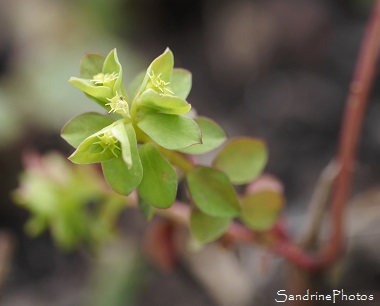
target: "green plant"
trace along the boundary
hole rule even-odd
[[[136,189],[139,197],[139,204],[148,215],[155,208],[170,208],[176,199],[178,182],[185,178],[191,200],[194,205],[190,220],[190,228],[196,238],[202,242],[208,242],[219,238],[226,230],[234,217],[241,216],[243,221],[250,227],[257,230],[266,230],[272,227],[275,222],[283,204],[282,197],[273,191],[258,192],[239,199],[232,184],[239,185],[249,183],[260,175],[267,161],[266,145],[260,140],[248,138],[237,138],[228,142],[216,156],[211,166],[201,166],[195,165],[189,155],[203,154],[221,146],[226,139],[224,131],[213,120],[203,117],[196,117],[190,112],[191,106],[186,100],[191,88],[191,74],[187,70],[174,68],[173,53],[167,48],[164,53],[155,59],[144,73],[137,76],[127,91],[122,82],[122,68],[118,60],[116,49],[112,50],[106,57],[96,54],[86,54],[81,63],[80,78],[71,78],[70,82],[108,111],[108,115],[88,113],[77,116],[67,123],[62,131],[62,137],[77,150],[68,158],[76,164],[101,163],[104,176],[113,191],[127,196]],[[264,197],[270,203],[262,204],[255,198]],[[263,218],[257,219],[257,214],[262,214]]]
[[[145,72],[137,76],[127,91],[122,82],[122,69],[115,49],[106,57],[96,54],[86,54],[81,63],[80,78],[71,78],[70,82],[77,87],[106,110],[108,114],[85,113],[72,119],[62,130],[62,137],[77,150],[68,159],[77,164],[101,163],[103,174],[112,192],[103,184],[98,182],[97,194],[102,207],[108,207],[109,201],[124,202],[129,206],[138,206],[149,220],[156,213],[171,221],[189,226],[194,237],[202,243],[210,242],[224,236],[226,242],[240,242],[263,245],[298,266],[313,272],[322,270],[332,264],[339,256],[343,241],[343,217],[352,181],[352,173],[361,125],[373,79],[380,46],[380,0],[377,0],[367,28],[353,79],[349,91],[339,144],[339,150],[331,173],[316,187],[323,187],[314,201],[318,208],[312,218],[310,230],[306,232],[307,240],[304,247],[290,239],[280,219],[283,203],[282,188],[272,179],[268,184],[267,177],[261,175],[268,158],[266,146],[261,140],[244,137],[229,140],[216,154],[211,165],[197,165],[192,155],[203,154],[219,147],[226,141],[226,135],[216,123],[207,118],[195,116],[186,100],[191,88],[191,75],[187,70],[173,68],[174,62],[172,52],[168,49],[153,61]],[[53,228],[57,220],[64,225],[57,235],[59,241],[64,241],[64,233],[71,225],[59,209],[55,210],[40,204],[40,194],[31,190],[43,190],[58,207],[67,205],[64,193],[58,192],[56,186],[62,184],[61,179],[41,179],[37,187],[33,185],[33,167],[29,167],[21,182],[21,187],[16,193],[18,202],[28,207],[34,215],[28,230],[36,234],[49,225]],[[321,213],[330,199],[332,227],[329,240],[315,253],[309,254],[309,248],[321,227]],[[85,195],[80,201],[89,201],[86,184],[66,183],[79,195]],[[92,228],[101,228],[105,222],[100,212],[88,225]],[[189,197],[181,200],[177,195],[178,183],[185,183]],[[107,216],[107,224],[114,222],[120,206],[116,205]],[[245,193],[238,195],[236,185],[246,185]],[[68,245],[75,245],[81,239],[89,238],[87,233]],[[238,217],[244,225],[232,221]],[[80,210],[84,207],[80,205],[70,211]]]

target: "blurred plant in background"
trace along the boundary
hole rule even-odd
[[[115,230],[119,213],[125,206],[125,199],[113,195],[108,197],[104,191],[105,187],[100,175],[95,168],[87,167],[68,167],[64,157],[57,153],[50,153],[42,157],[35,154],[26,155],[24,159],[26,172],[21,175],[19,189],[15,191],[14,196],[16,202],[22,205],[31,212],[31,217],[26,226],[27,232],[33,236],[37,236],[49,228],[54,238],[60,247],[67,249],[76,248],[85,243],[90,249],[100,245],[105,240],[109,241],[115,234]]]

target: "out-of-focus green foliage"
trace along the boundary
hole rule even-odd
[[[190,221],[190,229],[195,238],[200,242],[205,243],[216,240],[218,238],[223,235],[226,230],[229,226],[233,218],[227,217],[215,217],[205,214],[198,210],[193,210],[191,214]]]
[[[207,167],[196,167],[187,174],[187,182],[190,194],[192,199],[198,208],[206,214],[216,217],[234,217],[238,215],[240,210],[239,202],[235,191],[227,176],[222,171]]]
[[[114,235],[115,223],[120,212],[125,206],[125,200],[116,195],[107,197],[101,177],[93,167],[84,167],[70,166],[62,156],[56,153],[52,153],[43,157],[32,155],[25,156],[26,169],[20,178],[20,186],[14,193],[15,201],[29,210],[31,214],[30,218],[26,225],[26,231],[34,237],[50,227],[53,236],[58,244],[65,249],[71,249],[81,243],[88,244],[91,248]]]
[[[257,231],[264,231],[270,229],[275,223],[283,207],[284,203],[283,197],[280,193],[273,191],[260,191],[255,193],[246,195],[241,201],[242,205],[241,217],[243,222],[250,228]]]
[[[249,182],[256,178],[263,171],[268,159],[266,147],[264,143],[260,140],[242,137],[231,140],[223,149],[222,149],[213,161],[213,166],[225,172],[234,184],[244,184]]]
[[[124,241],[116,240],[112,243],[107,245],[107,247],[103,248],[96,260],[94,269],[90,279],[86,297],[84,303],[87,306],[130,306],[135,305],[136,299],[143,284],[144,277],[147,270],[141,255],[136,250],[136,246],[130,243]]]

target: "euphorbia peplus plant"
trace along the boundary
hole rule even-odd
[[[49,226],[61,246],[73,247],[81,241],[87,241],[97,244],[111,235],[116,221],[125,201],[133,207],[137,199],[142,212],[150,219],[155,211],[172,222],[189,225],[194,236],[201,242],[209,242],[217,239],[225,233],[225,242],[242,242],[250,244],[264,244],[272,251],[297,266],[312,272],[320,271],[327,268],[339,258],[344,240],[344,215],[351,188],[356,152],[360,137],[360,130],[364,116],[379,54],[380,38],[380,0],[377,0],[366,29],[357,64],[349,91],[343,120],[338,153],[334,162],[323,172],[311,204],[317,206],[312,211],[310,225],[305,232],[303,247],[291,239],[278,219],[284,201],[281,186],[261,175],[267,160],[267,149],[261,140],[243,137],[230,140],[215,157],[211,166],[196,165],[190,155],[206,153],[222,145],[227,136],[213,120],[202,117],[193,118],[189,112],[191,107],[186,100],[191,88],[191,73],[182,69],[173,69],[173,56],[169,49],[151,63],[146,72],[137,77],[129,87],[129,96],[122,82],[122,69],[115,49],[106,57],[96,54],[87,54],[81,62],[81,78],[71,78],[70,82],[82,90],[105,109],[109,114],[86,113],[75,117],[62,129],[62,137],[77,149],[69,158],[76,164],[101,163],[106,181],[115,192],[109,192],[103,181],[99,182],[93,172],[81,171],[76,168],[63,174],[50,169],[62,164],[62,160],[56,156],[46,156],[39,162],[27,163],[27,168],[21,179],[21,185],[15,194],[15,200],[29,209],[34,214],[27,226],[31,233],[37,234]],[[329,239],[318,249],[316,239],[319,235],[327,202],[330,203],[331,227]],[[178,183],[184,176],[191,205],[176,200]],[[85,204],[92,201],[100,205],[91,216]],[[243,195],[238,196],[234,185],[249,184]],[[238,216],[244,224],[230,221]],[[317,249],[316,253],[309,253],[309,249]],[[163,240],[155,239],[157,245]],[[135,188],[139,196],[135,198]],[[163,227],[161,233],[168,229]]]
[[[105,57],[98,54],[86,54],[82,60],[80,70],[80,78],[71,78],[69,82],[81,90],[106,110],[109,114],[88,113],[82,114],[69,121],[62,130],[62,137],[77,150],[68,158],[75,164],[101,163],[104,176],[112,190],[126,196],[137,189],[140,208],[148,216],[154,212],[154,208],[169,208],[176,200],[178,183],[184,176],[193,206],[189,224],[193,234],[200,242],[208,242],[219,238],[228,228],[233,218],[238,217],[250,228],[257,231],[264,231],[270,229],[276,221],[283,204],[283,199],[280,193],[272,190],[259,191],[239,197],[233,185],[246,184],[256,179],[261,173],[267,161],[267,152],[265,144],[260,140],[246,137],[231,139],[216,155],[211,166],[195,165],[190,155],[204,154],[217,148],[226,141],[226,135],[222,128],[210,119],[203,117],[194,117],[187,99],[192,85],[191,73],[183,69],[174,68],[173,53],[168,49],[154,60],[145,72],[137,76],[127,91],[122,81],[122,69],[115,48]]]

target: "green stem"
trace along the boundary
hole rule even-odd
[[[170,162],[173,165],[179,169],[186,173],[188,172],[194,168],[194,163],[187,157],[181,153],[174,151],[170,150],[157,146],[157,148]]]

